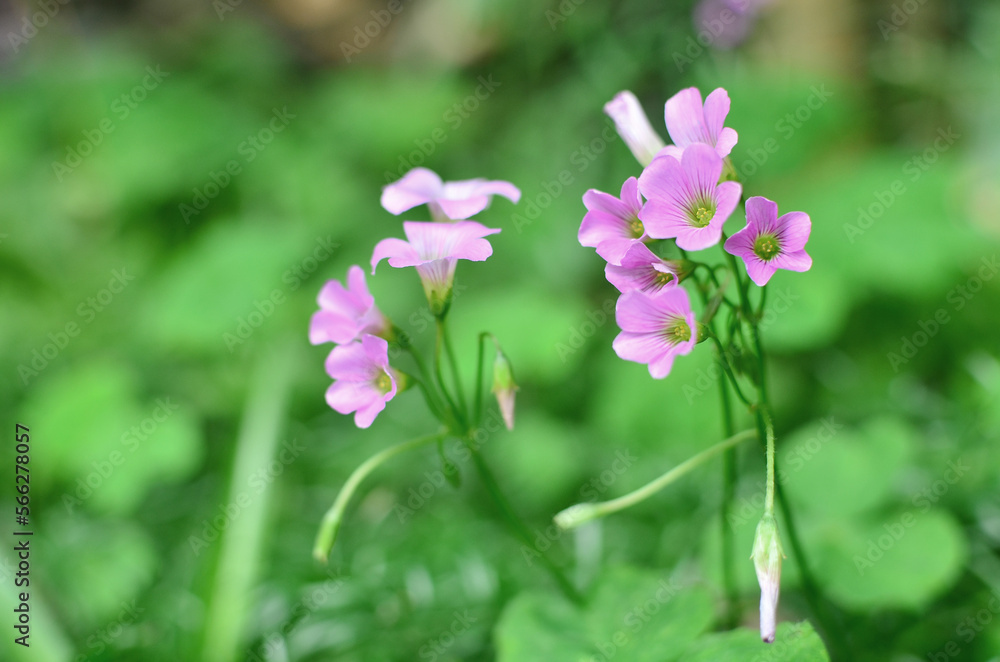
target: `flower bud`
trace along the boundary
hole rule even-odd
[[[773,644],[775,638],[776,622],[776,613],[779,596],[781,567],[784,556],[775,518],[770,514],[764,514],[757,527],[752,556],[759,585],[761,590],[760,611],[760,629],[762,641]]]
[[[515,393],[518,389],[513,377],[511,365],[498,346],[493,368],[493,382],[492,391],[496,396],[503,419],[508,430],[512,430],[514,425]]]
[[[604,112],[612,118],[615,123],[617,131],[638,161],[644,167],[650,164],[655,156],[664,146],[664,142],[651,125],[638,100],[632,92],[626,90],[618,93],[613,99],[604,106]]]

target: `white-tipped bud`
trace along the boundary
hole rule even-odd
[[[493,384],[492,391],[496,396],[502,417],[508,430],[512,430],[514,426],[515,394],[518,388],[514,380],[511,365],[498,346],[493,369]]]
[[[604,112],[612,118],[615,123],[617,131],[640,164],[644,167],[650,164],[657,153],[665,146],[663,140],[652,127],[638,100],[632,92],[626,90],[618,93],[613,99],[604,106]]]
[[[752,556],[759,585],[761,590],[760,609],[760,631],[762,640],[767,643],[773,643],[775,639],[776,625],[776,612],[779,598],[781,566],[784,556],[775,518],[766,513],[757,526]]]

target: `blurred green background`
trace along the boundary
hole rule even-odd
[[[14,645],[10,626],[0,643],[0,658],[14,660],[606,660],[673,659],[698,634],[722,629],[719,513],[722,473],[716,460],[638,507],[566,535],[548,529],[553,514],[577,501],[625,494],[722,437],[711,353],[705,346],[678,361],[668,380],[653,382],[643,366],[618,360],[611,348],[615,291],[603,278],[603,260],[575,241],[588,187],[614,192],[638,167],[601,108],[619,89],[633,89],[662,134],[662,103],[683,86],[728,89],[739,142],[732,154],[747,191],[812,215],[811,272],[774,276],[763,335],[769,349],[780,466],[807,552],[848,661],[1000,660],[1000,464],[997,459],[1000,413],[1000,176],[1000,7],[994,2],[771,2],[760,8],[744,42],[727,48],[693,18],[693,2],[461,0],[365,1],[48,2],[0,4],[0,291],[4,426],[2,511],[14,530],[14,423],[31,428],[31,649]],[[327,568],[309,557],[316,526],[351,470],[381,448],[435,429],[416,392],[403,393],[364,431],[325,406],[324,348],[307,344],[307,326],[321,284],[369,260],[374,243],[403,229],[378,203],[381,187],[420,164],[450,180],[483,177],[513,181],[524,193],[517,207],[499,199],[476,220],[501,229],[489,262],[460,265],[452,329],[471,382],[476,333],[489,329],[501,340],[520,382],[517,428],[490,436],[484,451],[518,510],[593,602],[584,615],[562,604],[532,551],[511,538],[469,466],[459,489],[441,483],[437,453],[430,448],[381,468],[361,489]],[[761,506],[763,454],[751,444],[741,448],[734,530],[743,627],[756,628],[758,591],[748,555]],[[382,310],[427,345],[423,295],[413,272],[384,267],[368,281]],[[819,624],[799,590],[796,560],[785,563],[780,621]],[[635,637],[622,617],[647,602],[662,580],[684,586]],[[11,621],[17,559],[9,544],[0,556],[0,605]],[[752,659],[712,656],[710,636],[695,659]],[[622,628],[629,644],[609,644]]]

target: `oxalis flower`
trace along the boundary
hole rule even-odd
[[[724,249],[729,253],[742,259],[746,265],[747,273],[757,286],[765,286],[778,268],[802,273],[812,267],[812,258],[803,250],[811,231],[811,219],[805,212],[790,212],[778,217],[778,207],[775,202],[760,196],[753,196],[746,201],[747,226],[725,241]]]
[[[697,325],[686,290],[680,287],[670,287],[652,295],[638,290],[628,291],[620,297],[616,306],[616,321],[622,331],[613,342],[613,347],[618,356],[625,360],[648,364],[649,373],[655,380],[668,376],[675,356],[689,354],[697,342]]]
[[[402,376],[390,368],[388,360],[388,343],[385,339],[366,334],[358,341],[334,347],[326,361],[325,367],[328,374],[335,380],[326,393],[326,400],[330,407],[342,414],[355,413],[355,424],[360,428],[368,428],[397,392],[397,385]]]
[[[722,158],[709,145],[695,144],[685,149],[680,160],[667,156],[659,156],[644,170],[638,180],[639,190],[647,201],[638,215],[649,237],[660,239],[675,238],[678,246],[686,250],[700,250],[715,245],[720,240],[724,223],[738,204],[742,190],[740,183],[729,181],[718,183],[723,165]]]
[[[484,210],[489,204],[493,195],[499,195],[507,198],[516,204],[521,196],[520,190],[509,182],[479,179],[445,182],[434,172],[425,168],[414,168],[401,178],[383,189],[381,204],[389,212],[396,215],[422,204],[428,204],[435,221],[464,220]]]
[[[371,261],[372,274],[382,259],[388,258],[390,266],[397,268],[415,266],[420,277],[432,312],[439,317],[447,311],[450,301],[457,260],[483,261],[492,255],[492,245],[483,237],[498,233],[502,230],[488,228],[474,221],[461,221],[453,223],[443,223],[407,221],[402,224],[408,241],[392,238],[382,240],[375,247]]]
[[[642,201],[639,192],[638,180],[634,177],[629,177],[622,186],[620,198],[594,189],[588,190],[583,197],[583,201],[588,211],[582,221],[577,238],[582,245],[596,248],[597,253],[611,264],[619,264],[626,251],[635,243],[645,241],[649,238],[639,217]]]
[[[347,287],[335,280],[328,281],[321,290],[317,298],[320,308],[311,318],[309,330],[309,340],[313,345],[327,342],[348,343],[366,333],[378,336],[387,337],[391,330],[391,324],[376,306],[367,286],[364,273],[360,266],[354,265],[349,268],[347,275]]]
[[[665,105],[665,121],[668,133],[674,144],[666,146],[658,155],[669,155],[679,160],[686,147],[697,144],[704,144],[712,147],[721,158],[728,156],[739,138],[736,131],[723,125],[730,109],[730,99],[725,89],[718,88],[708,95],[703,105],[700,91],[693,87],[682,90],[669,99]]]
[[[664,260],[655,255],[646,245],[636,241],[626,252],[618,265],[609,263],[605,269],[606,279],[623,293],[632,290],[639,290],[649,293],[657,292],[663,288],[676,286],[691,270],[693,266],[688,260]]]

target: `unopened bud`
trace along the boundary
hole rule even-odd
[[[638,161],[644,167],[650,164],[654,157],[664,146],[664,142],[652,127],[638,100],[632,92],[626,90],[618,93],[613,99],[604,106],[604,112],[611,117],[615,123],[617,131]]]
[[[498,346],[493,368],[493,382],[492,391],[495,395],[507,430],[512,430],[514,425],[515,394],[518,388],[514,380],[511,365]]]
[[[773,643],[775,639],[776,623],[776,613],[779,596],[781,567],[784,556],[775,518],[770,514],[764,514],[757,527],[752,556],[759,585],[761,590],[760,609],[760,631],[762,640],[767,643]]]

